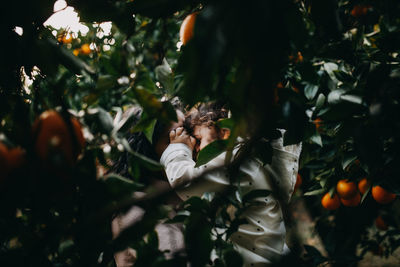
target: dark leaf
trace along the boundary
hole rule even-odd
[[[197,160],[195,167],[197,167],[201,166],[205,164],[227,150],[228,144],[228,140],[216,140],[205,147],[199,152]]]

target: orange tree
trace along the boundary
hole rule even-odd
[[[219,266],[240,266],[240,258],[223,236],[212,236],[210,229],[216,227],[225,228],[229,237],[242,221],[227,215],[226,206],[235,205],[239,212],[245,203],[234,201],[229,192],[210,201],[192,198],[181,206],[188,211],[174,219],[185,223],[186,255],[167,260],[158,248],[154,226],[157,221],[166,217],[162,194],[146,200],[131,200],[130,195],[136,191],[143,191],[146,183],[145,169],[160,170],[158,163],[131,150],[125,136],[129,132],[142,132],[150,139],[156,119],[165,122],[177,119],[170,103],[161,100],[179,96],[185,105],[192,105],[199,101],[218,100],[228,104],[232,112],[232,118],[224,122],[232,131],[231,140],[200,153],[199,162],[206,162],[222,149],[229,149],[237,136],[249,136],[246,152],[267,163],[271,160],[269,140],[278,136],[275,128],[286,128],[286,144],[303,142],[301,166],[302,186],[306,202],[317,222],[316,228],[323,241],[329,257],[323,257],[317,249],[305,245],[306,254],[299,259],[300,251],[294,250],[293,259],[285,259],[287,264],[317,265],[328,260],[336,266],[349,266],[356,263],[369,249],[387,255],[399,246],[399,218],[393,194],[400,193],[398,178],[399,152],[399,19],[400,4],[395,0],[375,1],[250,1],[153,1],[142,0],[128,1],[67,1],[79,14],[90,30],[87,35],[78,34],[70,39],[68,29],[58,31],[42,24],[52,13],[54,1],[48,0],[37,3],[27,1],[23,4],[6,1],[1,8],[1,26],[3,59],[0,68],[0,114],[1,118],[0,169],[0,263],[12,266],[110,266],[114,252],[132,246],[138,251],[137,265],[184,265],[188,261],[194,266],[203,266],[209,261],[211,249],[216,248]],[[381,187],[385,204],[377,203],[371,195],[372,187],[363,193],[361,203],[342,206],[328,212],[321,205],[321,198],[327,193],[333,196],[341,179],[356,183],[366,177],[372,185]],[[144,218],[112,241],[109,222],[113,214],[127,208],[134,203],[146,210]],[[113,173],[100,178],[96,171],[96,166],[110,167],[108,162],[119,157],[123,153],[129,153],[131,181]],[[39,115],[48,110],[56,110],[62,120],[47,140],[38,142],[41,126],[36,122]],[[177,51],[180,25],[186,16],[196,11],[193,36]],[[121,116],[132,105],[143,109],[140,120],[133,129],[134,116]],[[112,21],[111,35],[103,35],[98,23]],[[379,215],[388,229],[377,231],[372,224]],[[231,166],[229,173],[232,180],[237,178],[236,166]],[[78,131],[81,127],[86,141],[84,147]],[[256,193],[242,198],[247,201],[261,193]],[[15,26],[23,29],[22,35],[15,33]],[[47,151],[44,159],[38,151]],[[69,155],[79,155],[67,161]]]

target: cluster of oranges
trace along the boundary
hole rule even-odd
[[[321,199],[321,203],[324,208],[328,210],[335,210],[339,208],[341,204],[345,206],[351,207],[355,207],[359,205],[361,200],[361,195],[365,195],[371,186],[371,181],[366,178],[362,178],[357,184],[354,182],[345,179],[341,180],[337,183],[336,189],[336,193],[331,196],[328,191]],[[372,187],[371,192],[373,199],[377,202],[381,204],[388,204],[395,200],[396,195],[388,191],[381,186],[377,185]],[[387,230],[388,226],[380,214],[375,220],[375,226],[380,230]]]
[[[84,44],[79,48],[74,49],[73,52],[74,55],[77,56],[80,54],[84,55],[88,55],[91,54],[92,50],[93,49],[91,49],[89,44],[86,43]]]
[[[289,56],[289,60],[294,63],[299,63],[303,62],[304,59],[303,56],[299,50],[296,55],[291,55]]]
[[[361,199],[361,195],[365,194],[371,186],[371,182],[366,178],[362,178],[358,183],[358,185],[354,182],[344,179],[339,181],[336,186],[336,192],[331,196],[328,192],[322,197],[321,202],[323,207],[329,210],[333,210],[338,209],[341,204],[345,206],[352,207],[359,206]],[[373,186],[371,191],[373,197],[375,201],[381,204],[387,204],[393,201],[397,196],[380,186]]]
[[[367,5],[363,5],[359,4],[361,5],[355,5],[351,11],[352,12],[350,14],[354,17],[358,18],[359,17],[365,16],[371,8],[371,6]]]
[[[91,54],[92,50],[89,44],[87,43],[83,43],[80,48],[76,48],[73,50],[73,54],[76,56],[78,56],[80,54],[84,55],[88,55]],[[71,44],[73,40],[73,38],[71,34],[67,34],[65,33],[61,35],[57,37],[57,39],[60,44]]]

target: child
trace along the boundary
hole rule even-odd
[[[242,195],[256,189],[268,190],[279,189],[279,202],[273,193],[266,197],[254,199],[263,204],[249,207],[242,215],[247,220],[247,224],[242,224],[237,231],[229,237],[235,248],[242,256],[244,260],[244,266],[264,266],[272,261],[278,260],[280,256],[288,252],[285,242],[286,231],[283,219],[281,204],[288,202],[293,192],[298,169],[298,162],[301,146],[297,145],[283,147],[283,139],[280,138],[271,142],[273,149],[273,157],[271,165],[263,166],[258,160],[250,158],[241,164],[240,171],[244,174],[240,181]],[[201,150],[208,144],[215,140],[227,138],[230,132],[226,129],[221,129],[215,124],[218,120],[227,116],[227,112],[210,104],[203,104],[186,118],[185,124],[192,133],[195,138],[189,135],[182,127],[170,132],[170,144],[162,155],[161,162],[165,168],[168,179],[173,188],[183,184],[187,185],[177,191],[179,197],[185,200],[193,196],[201,196],[207,192],[216,192],[224,190],[231,184],[223,168],[218,168],[224,165],[226,151],[202,166],[195,168],[195,162],[192,158],[193,150]],[[191,183],[192,179],[200,176],[205,172],[205,176],[195,182]],[[233,156],[238,152],[238,146],[233,151]],[[216,168],[214,171],[204,171]]]

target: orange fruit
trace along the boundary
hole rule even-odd
[[[371,6],[361,5],[355,5],[351,11],[351,15],[356,18],[359,17],[363,16],[367,14],[370,7]]]
[[[337,194],[341,197],[339,198],[348,199],[353,198],[354,196],[357,192],[357,187],[355,183],[347,180],[348,179],[341,179],[337,184],[336,188]]]
[[[300,51],[298,51],[296,56],[291,55],[289,56],[289,60],[295,63],[303,62],[304,59]]]
[[[355,207],[359,205],[361,200],[361,195],[358,193],[356,193],[352,198],[348,199],[344,199],[342,198],[340,199],[342,204],[345,206],[350,207]]]
[[[396,195],[384,189],[383,187],[379,186],[374,186],[372,189],[372,195],[376,202],[380,203],[381,204],[387,204],[393,201],[396,197]]]
[[[91,53],[91,49],[89,44],[86,43],[82,45],[80,49],[80,52],[85,55],[89,55]]]
[[[338,195],[336,194],[335,193],[331,199],[329,192],[322,197],[321,202],[322,205],[325,209],[330,210],[334,210],[338,209],[340,205],[340,201]]]
[[[25,160],[25,151],[21,148],[20,147],[14,148],[9,149],[7,146],[0,142],[0,182],[4,179],[14,170],[22,166]]]
[[[297,177],[296,182],[294,188],[294,192],[296,192],[296,191],[302,184],[302,178],[300,174],[297,174]]]
[[[64,32],[64,33],[59,35],[57,39],[59,43],[63,44],[67,44],[71,43],[73,39],[71,35],[71,34]]]
[[[361,194],[365,194],[371,185],[371,182],[366,178],[361,179],[358,183],[358,188]]]
[[[0,143],[0,183],[8,174],[7,157],[8,152],[8,148],[1,142]]]
[[[303,60],[304,60],[302,55],[300,51],[297,53],[297,56],[296,63],[299,62],[303,62]]]
[[[196,18],[198,13],[196,12],[187,16],[183,21],[180,28],[180,39],[184,46],[189,40],[190,40],[193,38],[194,32],[194,27]]]
[[[19,167],[24,164],[25,158],[25,152],[21,147],[17,147],[9,150],[7,162],[10,169],[15,169]]]
[[[313,122],[315,125],[317,130],[319,130],[322,124],[322,119],[320,118],[316,118]]]
[[[77,56],[79,55],[80,51],[80,49],[74,49],[73,52],[74,55]]]
[[[379,215],[375,220],[375,224],[377,228],[377,229],[382,230],[384,231],[388,229],[388,225],[386,223],[383,219],[381,215]]]
[[[64,44],[68,44],[72,42],[72,36],[69,34],[65,35],[64,35],[62,39],[62,43]]]
[[[59,155],[63,161],[65,160],[68,165],[71,166],[75,163],[78,156],[84,146],[85,142],[80,124],[76,118],[71,118],[71,124],[74,136],[72,136],[68,126],[61,115],[57,112],[53,110],[49,110],[42,113],[33,125],[33,131],[35,139],[35,149],[38,156],[45,162],[49,162],[52,156]]]

